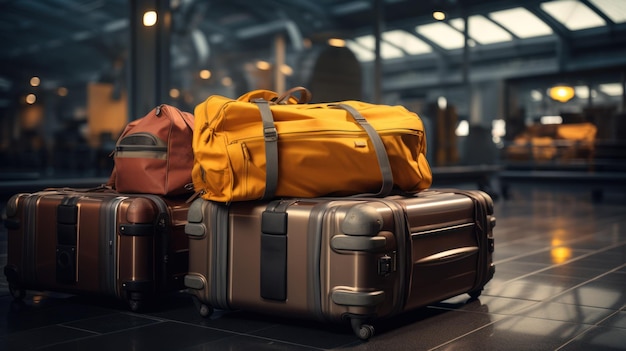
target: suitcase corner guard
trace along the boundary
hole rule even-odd
[[[337,289],[331,292],[331,298],[334,303],[339,305],[350,306],[355,306],[364,307],[375,306],[385,301],[385,295],[384,291],[366,291],[368,292]]]
[[[383,218],[376,208],[370,205],[364,204],[359,204],[349,209],[341,225],[341,229],[344,234],[358,236],[374,236],[383,229]]]

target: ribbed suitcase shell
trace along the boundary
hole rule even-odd
[[[496,271],[491,258],[494,247],[492,228],[495,224],[492,199],[481,191],[428,191],[413,196],[395,196],[384,198],[353,198],[297,199],[268,202],[234,203],[227,205],[196,199],[190,207],[186,232],[190,239],[190,262],[185,284],[200,303],[200,313],[207,316],[215,309],[236,309],[337,322],[350,318],[356,335],[365,340],[374,333],[369,321],[390,316],[464,293],[477,297]]]
[[[163,292],[184,289],[183,279],[188,267],[188,239],[184,232],[189,205],[182,201],[174,202],[155,195],[126,195],[110,192],[87,192],[67,190],[53,190],[33,193],[16,194],[7,202],[5,226],[8,230],[8,258],[4,271],[13,297],[22,298],[26,289],[56,291],[69,293],[109,295],[129,302],[131,308],[136,311],[146,299],[154,297]]]

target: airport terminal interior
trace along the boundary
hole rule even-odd
[[[311,103],[355,100],[384,105],[400,105],[417,114],[424,123],[428,160],[433,176],[432,187],[483,191],[494,201],[494,275],[477,299],[463,294],[371,322],[374,332],[369,340],[359,340],[348,323],[326,322],[305,313],[283,316],[239,310],[216,309],[210,316],[201,316],[199,303],[184,289],[163,294],[138,311],[116,297],[51,290],[19,290],[0,275],[0,350],[591,350],[626,350],[626,0],[21,0],[0,0],[0,212],[0,265],[4,268],[9,258],[7,205],[12,195],[54,188],[93,188],[107,182],[113,168],[116,143],[125,126],[164,103],[193,114],[195,107],[214,94],[234,99],[252,90],[263,89],[280,93],[301,85],[312,93]]]

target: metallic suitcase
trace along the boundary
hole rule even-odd
[[[8,230],[8,251],[7,264],[3,270],[14,298],[23,298],[26,290],[45,290],[81,294],[96,294],[113,296],[128,301],[132,310],[138,310],[145,301],[164,292],[184,289],[183,279],[188,267],[188,240],[184,231],[189,205],[180,200],[176,201],[153,195],[124,195],[112,192],[66,190],[61,189],[40,192],[16,194],[7,202],[5,226]]]
[[[197,199],[191,205],[185,231],[190,239],[190,255],[189,272],[184,279],[186,287],[199,303],[200,313],[205,316],[211,315],[213,309],[237,309],[335,322],[350,319],[354,332],[362,339],[368,339],[373,333],[372,321],[465,293],[476,299],[495,272],[492,257],[494,242],[492,231],[495,221],[491,197],[480,191],[436,191],[428,190],[413,196],[395,196],[383,198],[341,198],[289,199],[266,202],[234,203],[227,205]]]

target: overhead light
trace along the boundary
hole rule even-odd
[[[293,69],[289,66],[285,64],[283,64],[280,68],[281,73],[285,75],[290,76],[293,74]]]
[[[57,94],[62,97],[63,97],[67,96],[68,92],[68,89],[64,87],[60,87],[58,88],[57,89]]]
[[[445,19],[446,17],[445,13],[441,11],[434,11],[432,15],[435,20],[441,21]]]
[[[260,70],[267,70],[271,69],[271,65],[269,62],[260,60],[258,62],[257,60],[256,67]]]
[[[545,116],[541,116],[540,119],[540,123],[544,125],[551,124],[562,124],[563,122],[563,118],[559,115],[549,115]]]
[[[232,77],[226,76],[221,79],[221,81],[222,85],[228,87],[232,85],[233,83]]]
[[[36,87],[40,85],[40,78],[36,76],[33,76],[30,80],[30,84],[32,87]]]
[[[31,105],[35,103],[37,99],[36,95],[31,93],[26,96],[25,101],[26,103]]]
[[[337,47],[345,47],[346,45],[346,44],[345,40],[338,38],[330,38],[329,40],[328,38],[328,43],[330,46]]]
[[[201,70],[199,74],[200,78],[206,80],[210,78],[211,76],[211,71],[206,69],[202,70]]]
[[[469,135],[469,122],[466,120],[461,120],[458,124],[456,129],[455,130],[455,135],[458,136],[464,137]]]
[[[564,85],[558,85],[553,87],[548,90],[548,94],[551,98],[555,100],[563,103],[568,101],[572,99],[575,95],[575,90],[573,87]]]
[[[157,15],[156,11],[146,11],[143,16],[143,22],[144,26],[148,27],[153,26],[156,24],[157,20]]]
[[[447,107],[447,100],[444,96],[440,96],[437,100],[437,103],[440,110],[445,110]]]
[[[174,88],[172,88],[169,93],[170,97],[176,99],[180,97],[180,91],[178,89]]]

